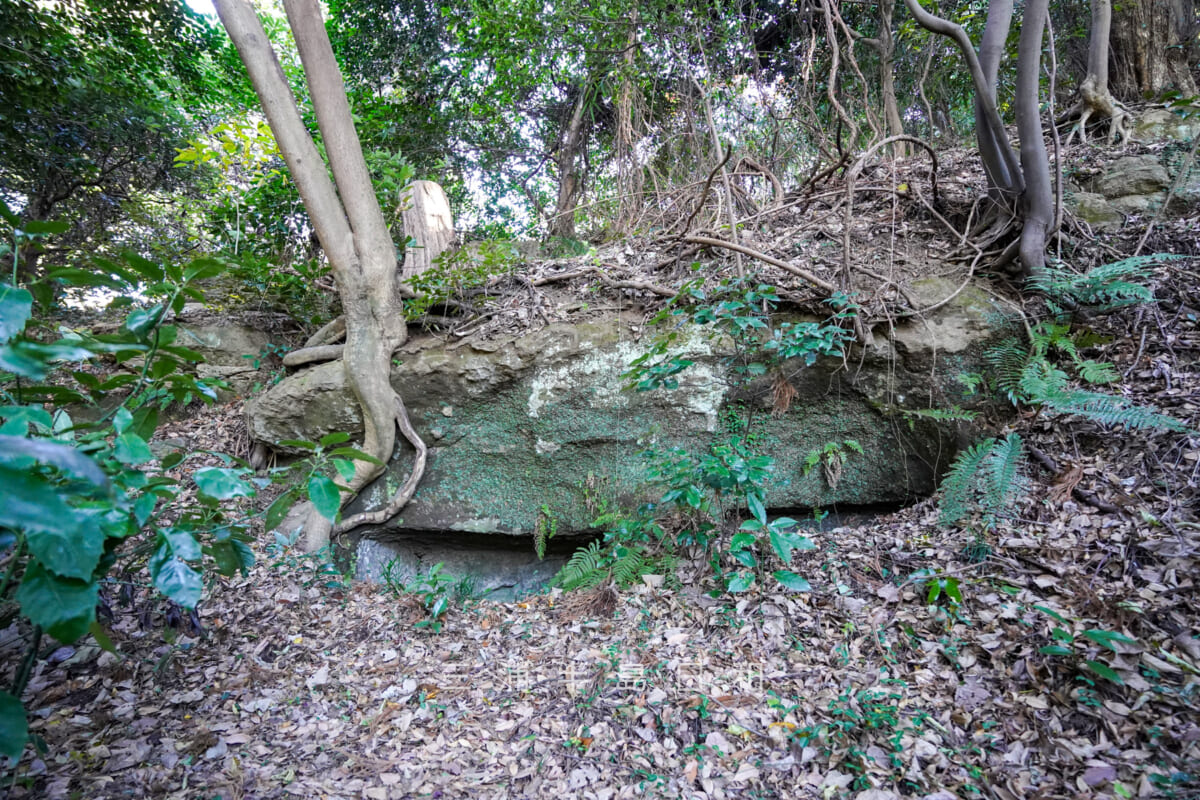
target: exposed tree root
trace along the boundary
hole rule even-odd
[[[333,535],[338,536],[363,525],[375,525],[382,524],[396,515],[411,499],[419,485],[425,471],[428,449],[409,419],[406,408],[399,394],[394,392],[395,414],[395,423],[399,431],[415,449],[415,458],[408,478],[393,496],[387,505],[377,510],[359,513],[344,519],[333,528]]]
[[[1072,108],[1068,110],[1064,118],[1068,120],[1078,115],[1078,119],[1068,136],[1065,144],[1069,146],[1077,132],[1082,143],[1087,143],[1087,125],[1093,116],[1108,117],[1110,125],[1107,139],[1110,144],[1120,138],[1120,145],[1127,144],[1131,134],[1127,122],[1129,115],[1129,110],[1113,97],[1106,86],[1101,86],[1096,76],[1089,74],[1079,87],[1080,98]]]
[[[290,352],[283,357],[282,362],[285,367],[293,368],[313,363],[324,362],[338,359],[343,356],[345,346],[341,344],[329,344],[312,347],[307,347]]]

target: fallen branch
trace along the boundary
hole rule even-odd
[[[1076,486],[1072,491],[1072,497],[1105,513],[1120,513],[1123,509],[1100,498],[1094,493]],[[1028,449],[1032,457],[1047,470],[1056,475],[1060,473],[1059,466],[1052,458],[1036,447],[1029,445]]]
[[[737,252],[763,262],[777,267],[805,280],[823,290],[831,294],[836,291],[836,287],[831,283],[820,278],[805,270],[773,257],[740,244],[736,244],[715,238],[695,236],[688,236],[682,240],[687,243],[722,248]]]

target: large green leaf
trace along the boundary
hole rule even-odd
[[[12,287],[6,284],[0,283],[0,344],[7,342],[22,331],[32,312],[32,295],[24,289]]]
[[[60,532],[64,534],[74,534],[82,523],[77,511],[65,503],[59,492],[35,476],[0,466],[0,526],[31,532]]]
[[[264,524],[267,531],[274,530],[283,521],[291,507],[297,501],[299,494],[294,490],[290,490],[282,494],[273,501],[266,511]]]
[[[16,598],[26,616],[34,623],[42,626],[46,632],[63,643],[72,643],[87,633],[94,618],[95,607],[98,601],[98,583],[59,577],[49,572],[39,563],[34,560],[27,568],[22,582],[16,593]]]
[[[202,578],[199,572],[190,567],[187,563],[175,556],[168,544],[163,542],[150,559],[149,567],[153,583],[164,595],[186,608],[194,608],[201,598],[202,592]]]
[[[49,429],[53,423],[51,415],[42,406],[32,405],[22,406],[0,406],[0,417],[6,421],[0,427],[0,435],[21,437],[27,434],[31,425],[39,425]],[[4,451],[6,447],[0,447],[0,452]]]
[[[194,561],[201,557],[201,547],[192,534],[188,531],[174,528],[160,530],[160,534],[166,542],[175,556],[185,561]]]
[[[89,482],[101,489],[106,489],[110,481],[98,465],[73,447],[48,441],[27,439],[22,437],[0,436],[0,466],[22,471],[27,467],[30,460],[53,466],[61,471],[64,475]]]
[[[26,536],[28,545],[32,554],[51,571],[60,576],[89,580],[103,553],[105,534],[91,526],[79,526],[72,530],[56,529],[50,530],[28,530]]]
[[[314,475],[308,482],[308,496],[318,511],[323,516],[331,520],[335,519],[340,507],[340,491],[332,480],[322,475]]]
[[[146,463],[154,459],[154,455],[143,438],[132,432],[126,432],[117,437],[114,448],[114,457],[123,464],[130,465],[136,465]]]
[[[15,762],[20,758],[28,739],[28,724],[25,710],[19,699],[8,693],[0,693],[0,756],[4,756]]]
[[[252,497],[255,493],[255,488],[242,479],[243,470],[231,468],[205,467],[194,472],[193,478],[203,494],[218,500],[226,500],[238,497]]]

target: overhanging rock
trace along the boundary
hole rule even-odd
[[[422,485],[398,519],[355,535],[386,538],[390,533],[458,531],[474,535],[531,536],[539,524],[553,523],[560,535],[586,532],[592,517],[586,502],[590,492],[635,503],[652,497],[644,491],[645,465],[639,454],[649,443],[701,453],[749,419],[758,448],[776,460],[766,503],[776,509],[899,503],[929,493],[956,449],[958,432],[905,413],[964,402],[959,374],[974,370],[994,312],[983,291],[971,286],[928,319],[897,324],[892,336],[877,330],[878,346],[805,369],[798,365],[786,370],[796,394],[787,413],[772,416],[770,379],[739,385],[722,342],[695,330],[684,332],[684,355],[696,363],[681,375],[679,389],[644,392],[623,391],[620,376],[646,347],[633,333],[640,318],[554,325],[507,341],[448,345],[430,338],[412,340],[399,354],[391,379],[409,407],[414,424],[430,446],[429,464]],[[332,430],[361,431],[361,418],[343,379],[341,362],[330,362],[296,374],[247,404],[251,431],[256,440],[315,439]],[[412,453],[401,447],[387,474],[363,492],[348,511],[381,506],[407,474]],[[839,479],[832,481],[819,468],[805,472],[804,461],[814,450],[853,439],[865,452],[851,453]],[[932,302],[951,294],[954,284],[927,280],[915,293]]]

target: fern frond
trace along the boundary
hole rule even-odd
[[[1023,441],[1017,433],[1010,433],[1006,438],[997,441],[981,466],[984,487],[983,510],[989,518],[1003,516],[1021,492],[1027,488],[1026,482],[1021,478],[1019,468],[1024,455]]]
[[[645,554],[640,548],[622,546],[615,549],[616,560],[612,566],[611,573],[613,583],[618,586],[625,587],[636,583],[642,575],[648,573],[648,564]]]
[[[568,591],[595,586],[605,579],[608,573],[605,563],[607,551],[601,549],[601,544],[598,540],[592,542],[588,547],[577,550],[551,581],[551,585],[563,588]]]
[[[971,509],[971,499],[980,467],[996,445],[997,440],[993,438],[977,442],[958,455],[943,479],[941,489],[939,523],[945,525],[954,524],[967,515]]]
[[[1077,367],[1080,377],[1089,384],[1097,385],[1116,382],[1120,377],[1111,363],[1105,362],[1098,362],[1090,359],[1077,362]]]

